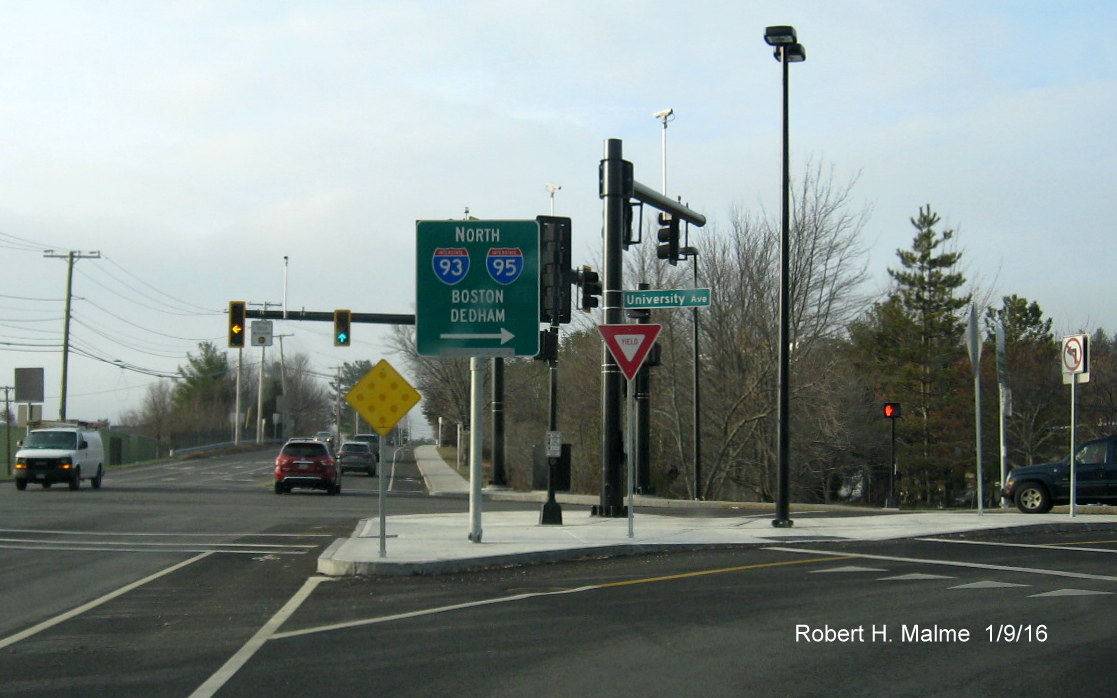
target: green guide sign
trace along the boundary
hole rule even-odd
[[[420,355],[463,357],[494,357],[535,356],[539,351],[539,226],[536,220],[440,220],[417,222],[416,267],[416,316],[417,350]]]

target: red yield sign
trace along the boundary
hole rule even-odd
[[[662,325],[648,324],[621,324],[617,325],[599,325],[598,329],[615,361],[628,380],[633,380],[643,364],[661,329]]]

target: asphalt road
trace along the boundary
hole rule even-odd
[[[101,491],[0,487],[4,526],[0,547],[0,694],[25,696],[530,695],[799,695],[1112,695],[1110,620],[1117,604],[1117,529],[1055,534],[1038,529],[946,539],[769,546],[585,561],[430,577],[323,578],[315,574],[315,557],[330,542],[376,511],[376,479],[349,473],[339,498],[316,492],[273,495],[268,453],[112,471]],[[407,461],[398,463],[389,512],[462,511],[466,501],[425,497]]]

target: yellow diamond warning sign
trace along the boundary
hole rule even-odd
[[[381,360],[346,394],[345,399],[370,426],[381,436],[387,435],[398,422],[422,397],[386,360]]]

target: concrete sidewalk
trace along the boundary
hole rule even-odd
[[[435,496],[451,494],[469,494],[469,481],[463,477],[440,456],[436,447],[432,446],[420,446],[415,449],[415,459],[429,493]]]
[[[318,558],[318,573],[330,575],[394,574],[399,575],[443,573],[485,567],[657,551],[669,549],[847,540],[876,540],[937,535],[1031,525],[1086,526],[1096,524],[1117,524],[1116,515],[1088,514],[1071,518],[1065,514],[1027,515],[1011,511],[991,510],[980,516],[977,512],[902,512],[860,509],[855,512],[792,511],[793,528],[772,528],[772,512],[741,509],[739,516],[726,511],[733,508],[730,503],[676,502],[671,505],[722,509],[716,517],[666,515],[665,500],[637,497],[631,538],[628,519],[592,517],[583,510],[564,510],[563,526],[539,525],[539,509],[513,512],[483,512],[481,542],[469,541],[471,526],[468,511],[450,514],[388,516],[383,557],[380,553],[379,518],[362,519],[351,537],[337,540]],[[434,447],[418,447],[415,456],[431,494],[468,495],[468,482],[442,460]],[[539,494],[486,490],[485,499],[512,499],[539,502]],[[558,500],[570,504],[595,503],[597,498],[566,496]],[[656,506],[658,513],[643,513],[641,507]]]

